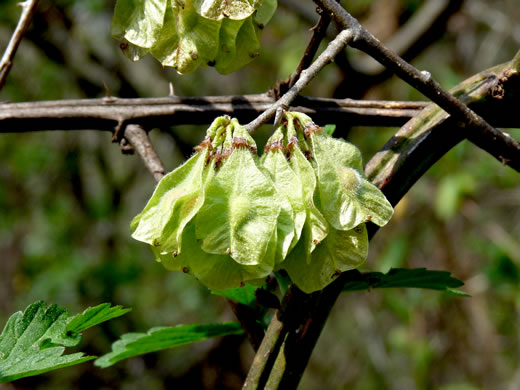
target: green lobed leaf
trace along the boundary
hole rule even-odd
[[[343,292],[357,291],[375,288],[415,288],[430,289],[450,292],[455,294],[469,296],[465,292],[453,289],[463,286],[463,282],[451,276],[450,272],[444,271],[430,270],[423,268],[413,269],[395,268],[386,273],[377,272],[359,273],[355,280],[348,281],[343,288]]]
[[[54,305],[48,305],[41,301],[29,305],[24,312],[17,312],[10,317],[0,336],[0,382],[4,383],[25,377],[36,375],[60,368],[66,367],[81,363],[95,358],[95,356],[84,356],[82,352],[66,355],[62,355],[66,347],[72,347],[80,344],[81,338],[78,332],[112,318],[125,314],[129,309],[122,309],[118,306],[110,309],[109,304],[103,304],[93,308],[86,309],[83,313],[71,318],[64,308]]]
[[[112,351],[96,360],[94,365],[105,368],[108,367],[124,359],[148,353],[179,346],[193,343],[215,337],[219,337],[227,335],[235,335],[242,334],[243,331],[239,323],[233,322],[228,323],[197,325],[185,325],[174,327],[168,327],[152,328],[146,333],[129,333],[124,335],[112,345]]]

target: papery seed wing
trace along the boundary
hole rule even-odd
[[[273,150],[265,153],[261,163],[263,168],[270,176],[277,190],[283,198],[287,198],[291,209],[291,224],[287,223],[283,225],[285,234],[279,234],[279,236],[286,236],[282,242],[281,259],[283,260],[291,248],[295,246],[301,235],[301,232],[306,218],[306,214],[302,184],[299,178],[291,168],[286,158],[281,150]],[[292,234],[288,231],[292,226]],[[279,227],[281,226],[279,221]]]
[[[357,195],[359,202],[359,207],[363,210],[363,214],[367,215],[367,219],[379,226],[384,226],[392,218],[394,210],[392,206],[381,191],[376,186],[364,179],[357,193]]]
[[[236,44],[239,32],[245,20],[232,20],[227,18],[221,21],[222,23],[219,34],[220,34],[219,41],[219,51],[214,61],[216,70],[222,74],[232,73],[228,70],[234,68],[235,59],[237,52],[237,48]]]
[[[291,253],[281,267],[287,271],[292,281],[304,292],[309,293],[322,289],[332,282],[341,272],[355,268],[359,266],[366,260],[368,253],[368,236],[364,223],[352,230],[346,231],[335,230],[331,228],[325,240],[317,246],[314,252],[312,253],[310,262],[305,262],[301,256],[305,251],[304,247],[299,243]],[[296,251],[296,256],[291,255]]]
[[[167,5],[171,0],[118,0],[115,8],[111,31],[112,35],[118,39],[125,39],[132,44],[144,48],[151,48],[157,40],[164,23],[164,17]]]
[[[261,30],[256,26],[251,18],[247,18],[242,23],[236,37],[235,43],[234,56],[223,61],[222,62],[222,57],[219,52],[221,62],[217,59],[215,67],[218,72],[222,74],[229,74],[237,70],[250,62],[259,54],[260,46]]]
[[[198,14],[206,18],[214,20],[220,20],[224,18],[227,18],[235,20],[242,20],[252,15],[255,10],[255,6],[258,1],[248,0],[193,0],[193,4]]]
[[[161,246],[160,238],[163,237],[163,231],[168,224],[168,231],[172,234],[170,244],[171,250],[181,250],[173,243],[180,235],[186,219],[191,219],[201,205],[191,201],[199,195],[202,188],[204,170],[208,151],[205,149],[201,152],[197,153],[182,165],[164,177],[159,183],[144,210],[132,222],[131,227],[133,231],[132,238],[157,246]],[[169,224],[172,217],[176,224]]]
[[[160,245],[158,248],[163,253],[171,253],[175,252],[179,255],[182,251],[182,242],[183,232],[187,224],[193,219],[204,203],[205,195],[205,188],[214,175],[215,171],[214,162],[212,162],[203,169],[201,186],[199,191],[193,191],[180,198],[172,205],[173,209],[171,218],[165,226],[159,239]]]
[[[277,0],[263,0],[258,2],[260,5],[255,14],[254,19],[257,24],[264,26],[268,23],[274,14],[277,8]]]
[[[316,179],[314,170],[309,162],[298,147],[295,146],[291,152],[290,166],[295,173],[299,178],[302,184],[304,206],[307,213],[305,223],[309,225],[309,233],[310,237],[307,241],[307,249],[309,253],[313,251],[316,243],[324,240],[328,232],[327,222],[322,214],[316,206],[314,201],[316,188]]]
[[[219,40],[218,40],[221,21],[206,19],[198,14],[193,6],[187,0],[183,7],[176,2],[172,3],[176,20],[176,27],[179,38],[178,46],[174,50],[175,62],[173,65],[180,74],[187,73],[194,71],[200,64],[205,64],[216,57],[219,49]]]
[[[202,249],[208,253],[221,254],[231,253],[232,258],[242,264],[256,265],[260,264],[266,252],[273,233],[277,226],[277,221],[280,210],[278,195],[274,187],[257,167],[250,151],[244,148],[236,148],[231,154],[206,188],[206,197],[205,202],[195,219],[197,237],[201,242]]]
[[[243,265],[236,262],[228,255],[211,254],[204,251],[200,248],[200,244],[196,238],[194,224],[190,223],[186,228],[183,240],[185,249],[182,253],[175,257],[166,255],[161,255],[159,259],[167,269],[175,271],[182,271],[190,274],[196,277],[202,283],[209,288],[213,290],[221,290],[238,287],[245,281],[263,278],[272,271],[274,254],[272,252],[268,254],[271,258],[261,262],[257,265]]]
[[[358,208],[357,191],[361,186],[363,179],[359,171],[348,166],[339,165],[336,160],[336,156],[328,150],[329,142],[322,142],[323,138],[313,133],[310,137],[313,158],[315,162],[315,168],[323,213],[329,223],[335,228],[341,230],[349,230],[364,222],[367,216]],[[334,149],[337,152],[339,148]]]

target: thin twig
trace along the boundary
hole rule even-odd
[[[272,118],[280,106],[284,109],[288,109],[292,102],[297,96],[323,68],[326,65],[333,61],[334,57],[354,38],[354,33],[349,28],[340,32],[334,40],[330,43],[323,53],[315,60],[311,66],[302,72],[301,76],[292,88],[275,103],[253,121],[246,125],[247,130],[252,133],[262,125]]]
[[[293,87],[296,82],[299,78],[303,70],[309,67],[316,54],[323,39],[326,35],[326,32],[331,20],[329,15],[325,13],[320,9],[321,14],[318,22],[312,29],[313,34],[310,40],[302,58],[296,70],[290,77],[288,85],[289,88]]]
[[[492,154],[502,163],[520,171],[520,163],[518,159],[520,152],[520,143],[491,126],[483,119],[459,100],[442,88],[438,82],[434,80],[429,71],[420,71],[415,68],[384,46],[341,6],[334,0],[314,0],[320,7],[329,12],[339,25],[347,31],[356,31],[355,37],[349,42],[351,46],[360,49],[394,72],[398,76],[422,93],[455,118],[463,122],[470,130],[466,135],[473,143],[485,150],[493,150]]]
[[[145,165],[158,183],[164,176],[166,171],[161,161],[149,139],[148,134],[140,125],[130,124],[124,129],[124,136],[137,152]]]
[[[13,60],[19,45],[32,20],[32,18],[39,0],[26,0],[26,1],[18,4],[22,7],[22,12],[17,26],[5,51],[0,62],[0,89],[2,88],[9,72],[12,66]]]

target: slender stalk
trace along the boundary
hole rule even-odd
[[[312,28],[313,34],[306,49],[302,58],[295,72],[291,76],[288,83],[289,88],[293,87],[296,82],[299,78],[303,70],[309,67],[316,54],[323,39],[326,35],[326,32],[331,20],[329,15],[320,10],[321,14],[318,23]]]
[[[17,26],[0,61],[0,90],[5,83],[8,74],[12,66],[13,60],[20,43],[31,22],[39,0],[27,0],[19,4],[22,8],[22,12]]]
[[[332,62],[335,56],[347,45],[349,41],[353,39],[354,35],[352,31],[347,29],[339,33],[335,39],[331,42],[329,44],[325,51],[315,60],[311,66],[302,72],[300,77],[293,87],[285,94],[265,111],[253,121],[246,125],[247,130],[252,133],[273,117],[279,108],[288,109],[291,104],[297,96],[323,68],[323,67]]]

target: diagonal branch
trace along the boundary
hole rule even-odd
[[[339,4],[334,0],[314,0],[318,5],[328,12],[342,28],[355,34],[349,45],[363,51],[394,72],[399,77],[429,98],[456,119],[464,123],[463,127],[467,127],[471,130],[466,132],[466,136],[475,144],[485,150],[491,149],[494,156],[504,164],[510,166],[520,172],[520,163],[517,157],[520,152],[520,143],[491,126],[483,119],[458,99],[442,88],[438,82],[434,80],[429,71],[419,71],[411,65],[385,47]]]
[[[8,74],[12,66],[13,60],[19,45],[30,24],[37,5],[39,0],[27,0],[19,4],[22,8],[22,12],[17,26],[0,61],[0,89],[2,89]]]
[[[153,176],[158,183],[165,175],[166,171],[150,140],[147,132],[141,126],[133,124],[129,124],[124,131],[124,136],[137,152],[141,158],[144,164]]]
[[[336,37],[312,64],[311,66],[302,72],[300,77],[293,87],[277,101],[253,121],[246,125],[247,130],[251,133],[255,131],[263,124],[271,119],[279,109],[288,109],[291,104],[297,96],[323,68],[323,67],[332,62],[335,56],[347,45],[349,41],[353,39],[354,35],[352,31],[347,29],[339,33]]]

